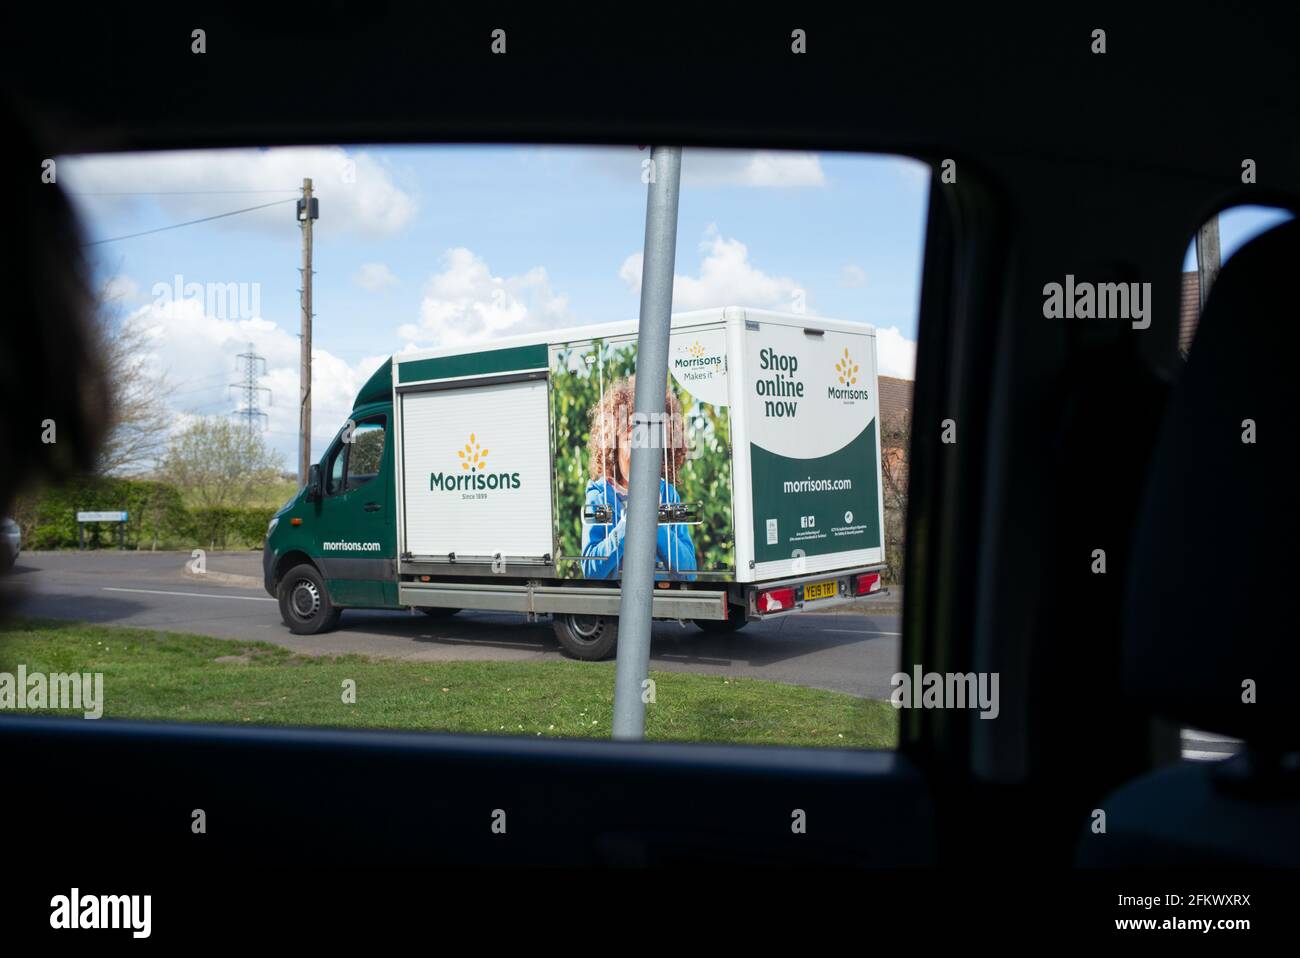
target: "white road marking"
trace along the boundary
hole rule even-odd
[[[253,597],[230,595],[198,593],[113,587],[103,587],[104,591],[145,594],[226,599],[235,599],[249,601],[263,601],[276,602],[277,599],[270,597]]]
[[[901,636],[902,632],[864,630],[848,629],[825,629],[821,631],[836,633],[856,634]]]

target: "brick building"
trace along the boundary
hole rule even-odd
[[[914,383],[910,380],[886,376],[879,376],[879,392],[880,424],[882,444],[882,467],[890,473],[899,486],[905,488],[907,459],[903,444],[910,433],[912,396]]]
[[[1179,327],[1179,348],[1183,355],[1186,355],[1193,339],[1199,318],[1200,305],[1199,300],[1199,275],[1197,271],[1190,271],[1182,273],[1182,288]]]

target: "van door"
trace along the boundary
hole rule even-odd
[[[320,562],[333,603],[343,606],[381,607],[395,604],[395,543],[391,480],[392,455],[388,440],[388,415],[380,413],[355,420],[355,426],[346,427],[335,440],[322,463],[322,496],[320,502]]]
[[[523,564],[550,565],[552,558],[551,486],[553,473],[548,423],[548,380],[530,374],[526,378],[403,392],[401,399],[404,488],[404,552],[423,560],[446,561],[453,552],[459,562],[491,563],[497,556]]]

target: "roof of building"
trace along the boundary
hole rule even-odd
[[[881,422],[886,422],[902,414],[910,413],[914,381],[883,375],[879,377],[879,401]]]

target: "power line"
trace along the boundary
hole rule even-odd
[[[229,400],[227,398],[218,401],[205,403],[197,406],[193,405],[183,411],[188,414],[193,415],[200,415],[215,407],[226,405]]]
[[[133,238],[232,216],[290,202],[296,201],[296,196],[285,199],[203,218],[117,237],[90,242],[82,245],[86,247]]]
[[[180,191],[101,191],[71,192],[67,195],[78,196],[150,196],[173,195],[233,195],[283,193],[288,192],[299,193],[297,188],[290,189],[240,190],[202,190]]]
[[[169,396],[173,397],[194,394],[192,393],[209,391],[215,388],[219,385],[219,380],[225,378],[226,373],[219,373],[196,379],[191,379],[186,381],[193,387],[183,390],[169,392]]]

